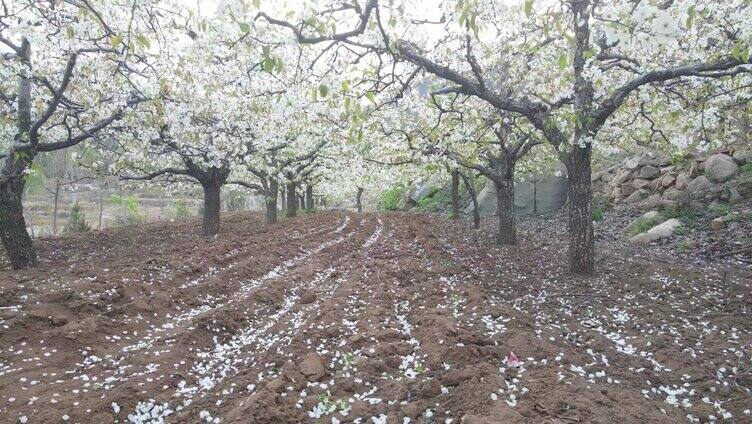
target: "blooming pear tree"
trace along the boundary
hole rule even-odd
[[[356,60],[371,54],[380,57],[373,65],[377,74],[388,70],[410,74],[417,71],[440,79],[442,85],[432,94],[476,97],[501,112],[519,115],[545,140],[553,147],[567,168],[569,181],[570,271],[586,275],[594,271],[594,248],[590,178],[592,150],[599,133],[614,114],[627,104],[629,97],[643,90],[679,89],[684,80],[729,79],[749,74],[750,8],[746,1],[714,2],[698,5],[693,2],[674,2],[610,0],[528,1],[511,7],[502,2],[484,1],[444,2],[435,17],[427,17],[424,10],[407,1],[383,3],[378,0],[368,0],[339,7],[324,1],[313,7],[292,11],[283,19],[262,11],[258,16],[271,24],[287,28],[299,42],[307,44],[338,43],[353,51]],[[352,24],[344,30],[331,23],[344,21]]]
[[[37,265],[37,255],[26,229],[21,199],[26,177],[34,160],[39,154],[70,148],[90,139],[100,138],[136,106],[149,98],[150,94],[144,87],[143,71],[149,67],[148,51],[151,35],[161,27],[155,11],[157,1],[115,3],[107,1],[69,2],[19,1],[4,2],[0,12],[0,43],[2,54],[0,88],[0,159],[3,163],[0,173],[0,236],[13,268],[22,268]]]

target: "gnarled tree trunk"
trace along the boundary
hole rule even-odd
[[[204,192],[204,209],[202,231],[202,236],[213,236],[219,233],[220,227],[220,197],[221,185],[217,180],[212,179],[202,182]]]
[[[306,186],[305,195],[306,200],[305,201],[306,206],[306,210],[309,214],[310,213],[314,211],[314,206],[313,185],[310,184]]]
[[[459,187],[459,182],[460,178],[458,169],[451,172],[452,179],[451,186],[451,219],[459,219],[460,213]]]
[[[585,148],[575,146],[569,156],[566,164],[569,178],[569,188],[568,192],[569,200],[568,216],[570,241],[569,248],[569,259],[570,273],[587,275],[592,274],[595,268],[594,249],[594,234],[592,216],[591,161],[591,148],[588,144]]]
[[[268,191],[265,196],[266,216],[266,223],[273,223],[277,222],[277,202],[279,187],[278,181],[273,178],[269,179]]]
[[[356,204],[357,212],[362,212],[362,194],[364,190],[365,189],[361,187],[357,187]]]
[[[21,200],[21,196],[23,183],[17,182],[14,184],[9,184],[4,186],[0,186],[0,238],[1,238],[13,269],[19,269],[36,266],[38,262],[37,256],[31,239],[26,228],[26,223],[23,214],[23,208]]]
[[[296,194],[296,184],[291,182],[287,186],[287,217],[295,217],[297,214],[297,204],[298,202]]]

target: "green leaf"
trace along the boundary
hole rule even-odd
[[[563,52],[559,55],[558,60],[558,68],[562,70],[566,68],[568,61],[566,53],[563,53]]]
[[[74,30],[71,26],[67,27],[67,34],[68,38],[73,38],[74,36]]]
[[[277,58],[276,61],[275,71],[278,73],[279,73],[283,70],[284,64],[284,63],[282,58]]]
[[[524,11],[527,17],[529,17],[532,15],[533,9],[533,4],[534,0],[526,0],[524,6]]]
[[[138,42],[143,46],[147,48],[151,47],[150,46],[150,42],[146,36],[142,35],[139,35],[136,37]]]
[[[324,98],[326,97],[329,91],[329,89],[327,85],[323,84],[321,84],[318,89],[321,97]]]
[[[373,92],[370,91],[365,94],[365,95],[368,100],[375,104],[375,96]]]
[[[253,4],[256,9],[260,8],[261,2],[261,0],[253,0]]]
[[[271,58],[267,58],[263,60],[262,65],[264,71],[271,73],[273,70],[275,66],[275,60]]]
[[[240,23],[239,23],[241,31],[245,33],[247,33],[250,31],[250,27],[248,23],[242,22]]]
[[[691,5],[688,9],[687,11],[687,15],[686,22],[687,29],[691,29],[696,12],[695,5]]]
[[[121,35],[117,35],[110,38],[110,43],[113,49],[114,48],[115,49],[122,43],[123,39]]]
[[[585,59],[589,59],[593,57],[594,55],[594,53],[592,51],[588,50],[583,52],[583,55]]]
[[[345,80],[341,83],[342,92],[345,93],[349,92],[350,88],[349,81]]]

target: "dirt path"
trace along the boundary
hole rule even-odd
[[[264,226],[259,216],[237,215],[227,220],[221,237],[208,241],[195,238],[190,222],[101,232],[78,239],[53,239],[42,242],[43,266],[23,273],[0,272],[0,422],[271,423],[473,423],[752,422],[752,334],[750,277],[741,269],[696,269],[692,264],[651,262],[609,249],[599,262],[600,274],[592,280],[574,280],[565,274],[562,239],[536,240],[530,229],[519,247],[498,249],[490,240],[457,224],[421,215],[384,215],[326,212]]]

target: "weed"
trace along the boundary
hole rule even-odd
[[[689,250],[690,246],[690,244],[687,240],[681,239],[679,240],[678,240],[675,246],[675,251],[678,253],[684,253]]]
[[[599,222],[600,221],[603,219],[603,211],[599,208],[595,208],[594,210],[593,208],[592,217],[593,221]]]
[[[395,211],[399,210],[401,200],[404,196],[405,192],[405,188],[400,186],[396,186],[391,188],[384,191],[381,197],[380,204],[380,208],[385,211]]]

